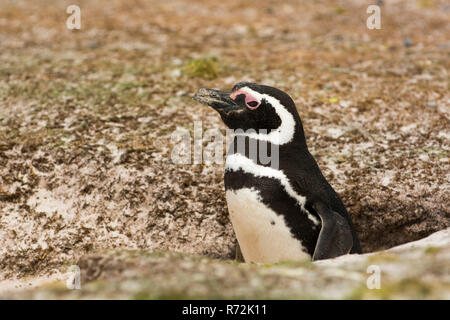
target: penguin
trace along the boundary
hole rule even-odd
[[[302,123],[295,104],[288,94],[274,87],[248,82],[240,82],[233,86],[232,91],[223,91],[212,89],[200,89],[193,95],[196,101],[211,107],[217,111],[225,125],[235,133],[226,158],[224,180],[227,206],[231,222],[243,257],[245,262],[264,263],[273,263],[296,260],[319,260],[332,258],[350,253],[361,253],[360,244],[349,215],[340,198],[323,175],[315,160],[308,150]],[[275,160],[270,163],[260,155],[263,149]]]

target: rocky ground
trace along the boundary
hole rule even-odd
[[[81,272],[79,290],[73,290],[75,271],[68,266],[64,272],[49,279],[41,279],[32,283],[25,279],[19,282],[7,281],[0,290],[0,299],[165,299],[360,299],[450,299],[450,228],[436,233],[424,239],[406,244],[381,252],[358,255],[349,255],[317,262],[289,262],[272,265],[238,264],[234,261],[211,259],[204,256],[167,252],[154,252],[134,250],[116,250],[92,254],[83,257],[77,262]]]
[[[202,121],[203,130],[224,127],[215,113],[189,98],[200,87],[230,88],[237,81],[248,80],[276,86],[291,94],[302,117],[309,147],[327,178],[342,198],[353,220],[365,252],[385,249],[422,238],[450,226],[450,162],[450,96],[449,89],[450,43],[448,37],[450,8],[445,1],[382,1],[382,30],[366,29],[367,2],[326,0],[310,2],[290,1],[124,1],[17,1],[0,2],[0,279],[7,288],[12,283],[34,282],[59,276],[70,265],[99,260],[123,266],[135,265],[133,277],[142,277],[152,284],[166,276],[157,272],[154,278],[138,265],[150,262],[160,271],[170,261],[180,261],[180,276],[201,271],[204,263],[218,269],[217,282],[224,274],[237,281],[254,272],[296,272],[296,268],[248,266],[225,262],[233,256],[235,238],[227,214],[223,190],[223,164],[174,165],[170,157],[174,146],[171,135],[179,127],[193,133],[194,121]],[[66,6],[78,3],[82,14],[82,30],[67,30]],[[259,296],[261,282],[255,281],[256,285],[222,294],[211,291],[211,296]],[[162,287],[156,294],[142,288],[143,297],[176,296],[178,291]],[[298,283],[285,276],[282,283],[291,288],[292,297],[302,297],[294,291]],[[133,291],[120,291],[119,296],[139,297],[140,287]],[[433,262],[434,253],[421,257],[425,267]],[[350,293],[338,297],[366,297],[373,293]],[[424,290],[424,297],[449,297]],[[204,287],[186,296],[204,296]],[[281,291],[267,297],[284,297]],[[114,292],[106,290],[103,295],[112,297]],[[438,278],[430,264],[429,274]],[[154,251],[179,253],[148,254]],[[102,283],[100,277],[91,286]],[[319,296],[312,291],[305,296]]]

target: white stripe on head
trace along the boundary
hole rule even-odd
[[[292,141],[294,136],[296,123],[293,116],[280,102],[279,100],[273,97],[266,94],[262,94],[253,90],[248,87],[244,87],[239,89],[239,91],[247,92],[247,93],[256,98],[261,102],[264,99],[271,104],[277,114],[280,118],[281,122],[280,126],[276,129],[267,134],[268,133],[258,133],[254,132],[250,133],[238,133],[235,135],[246,136],[253,139],[264,141],[267,141],[273,144],[282,145],[288,143]]]
[[[289,180],[283,172],[282,170],[276,170],[270,167],[263,166],[259,165],[243,155],[238,153],[236,153],[231,155],[227,156],[226,163],[226,170],[235,171],[243,170],[244,172],[249,173],[257,177],[264,177],[277,179],[281,184],[289,195],[296,200],[301,208],[302,212],[305,212],[310,220],[316,225],[319,225],[319,220],[305,209],[306,197],[300,195],[295,192],[290,183]]]

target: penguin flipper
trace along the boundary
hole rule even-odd
[[[353,245],[353,240],[350,226],[345,218],[340,215],[321,202],[318,202],[312,205],[312,206],[320,217],[322,222],[322,227],[317,242],[313,256],[313,260],[320,260],[330,258],[332,258],[349,253]]]

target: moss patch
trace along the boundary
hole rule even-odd
[[[218,59],[214,57],[207,57],[205,58],[195,58],[188,61],[184,68],[184,73],[190,77],[195,78],[197,77],[207,79],[213,79],[219,76],[220,71],[218,63]]]

